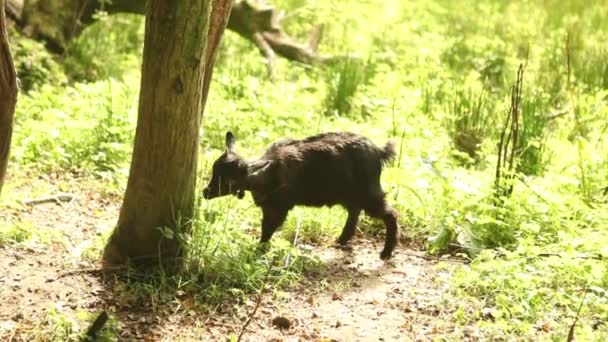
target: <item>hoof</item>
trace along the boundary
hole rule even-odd
[[[392,256],[392,250],[383,250],[380,255],[380,259],[385,260],[383,261],[389,260]]]
[[[349,245],[345,244],[338,243],[333,246],[337,249],[339,249],[345,251],[353,251],[353,247]]]
[[[269,251],[270,247],[270,242],[259,242],[255,250],[257,254],[264,254]]]

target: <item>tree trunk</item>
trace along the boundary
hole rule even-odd
[[[8,0],[11,8],[9,12],[14,17],[20,17],[20,22],[27,34],[38,39],[46,40],[48,48],[55,52],[60,53],[64,51],[72,40],[79,35],[86,26],[94,22],[93,14],[100,9],[111,13],[133,13],[144,14],[146,0],[114,0],[110,1],[92,0]],[[332,61],[331,57],[320,56],[316,51],[322,34],[322,26],[317,26],[312,29],[308,42],[300,43],[286,33],[280,25],[280,16],[276,9],[259,0],[234,0],[234,2],[227,26],[228,29],[236,32],[242,37],[252,42],[267,59],[268,67],[271,72],[276,55],[305,64],[314,64]]]
[[[175,232],[187,231],[194,210],[199,130],[216,52],[230,12],[231,0],[150,0],[147,11],[138,120],[129,179],[117,226],[106,246],[103,259],[105,266],[123,264],[129,260],[139,264],[157,263],[181,255],[180,239],[165,239],[158,228],[166,227]]]
[[[8,41],[8,36],[6,30],[5,5],[4,0],[0,0],[0,193],[3,186],[8,163],[12,135],[13,119],[18,91],[18,87],[17,78]]]

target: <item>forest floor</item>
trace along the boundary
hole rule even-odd
[[[306,272],[296,286],[280,291],[267,291],[260,297],[253,293],[240,303],[222,303],[202,312],[188,305],[189,299],[177,295],[172,305],[149,302],[131,303],[117,298],[116,286],[121,280],[98,272],[99,263],[96,257],[87,256],[86,250],[106,231],[112,229],[117,219],[120,202],[119,196],[101,196],[93,190],[78,190],[69,202],[53,202],[3,209],[5,218],[10,222],[28,222],[41,236],[38,242],[0,243],[0,340],[55,340],[67,333],[61,329],[84,330],[93,317],[72,325],[61,323],[80,312],[98,313],[105,310],[116,318],[115,329],[119,340],[204,340],[223,341],[238,336],[257,304],[257,310],[243,336],[242,341],[380,341],[429,340],[439,337],[456,337],[462,340],[476,340],[475,326],[462,326],[452,322],[452,314],[442,306],[452,264],[443,262],[443,267],[436,267],[437,261],[424,256],[423,252],[401,246],[393,259],[386,263],[377,258],[382,242],[362,237],[354,239],[351,250],[343,250],[328,246],[301,246],[311,249],[325,265],[316,271]],[[290,326],[282,330],[276,325]]]

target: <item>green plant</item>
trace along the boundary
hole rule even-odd
[[[66,52],[66,57],[63,63],[67,74],[72,79],[80,81],[90,81],[114,77],[119,77],[128,70],[139,70],[141,52],[143,48],[143,32],[144,24],[142,16],[135,15],[117,14],[109,15],[105,12],[99,12],[94,15],[96,22],[88,27],[84,31],[69,47]]]
[[[99,314],[98,312],[88,312],[79,310],[74,313],[65,312],[61,309],[53,308],[48,311],[45,324],[41,331],[35,332],[31,338],[43,341],[79,341],[86,340],[86,333],[88,329]],[[111,314],[108,321],[102,330],[98,332],[96,341],[115,341],[118,337],[118,320]]]
[[[125,304],[144,301],[150,305],[152,310],[157,310],[159,306],[173,303],[177,294],[181,299],[186,295],[194,297],[195,301],[188,304],[202,310],[209,305],[225,301],[241,301],[245,295],[255,292],[266,283],[277,289],[288,287],[299,279],[304,267],[321,267],[318,261],[306,252],[298,249],[285,240],[278,238],[265,248],[258,245],[257,239],[245,233],[241,228],[249,221],[242,219],[244,207],[233,207],[234,199],[218,199],[212,206],[200,208],[200,216],[191,221],[191,232],[163,228],[164,238],[181,239],[185,246],[183,265],[177,272],[165,270],[165,266],[175,264],[172,260],[167,260],[164,265],[143,274],[135,270],[129,270],[125,279],[115,284],[114,292],[118,301]]]
[[[547,167],[548,161],[547,150],[548,126],[546,113],[548,112],[545,100],[538,95],[529,95],[523,101],[521,105],[521,116],[522,122],[519,134],[519,146],[517,147],[518,161],[516,170],[526,175],[540,175]]]
[[[109,97],[100,110],[105,113],[94,126],[89,137],[89,141],[85,143],[85,148],[74,155],[82,159],[83,164],[88,161],[93,163],[94,170],[97,174],[101,175],[110,171],[115,171],[123,167],[131,151],[131,144],[133,137],[132,125],[127,114],[129,110],[128,106],[124,106],[124,111],[116,112],[112,102],[113,97]],[[112,92],[110,82],[110,93]],[[128,93],[123,96],[129,96]]]
[[[490,336],[518,336],[525,339],[543,337],[553,339],[563,339],[568,331],[564,327],[570,326],[577,308],[581,303],[581,294],[585,287],[591,288],[585,301],[576,334],[579,339],[594,339],[608,336],[607,327],[600,322],[608,316],[608,303],[605,296],[605,290],[607,283],[605,264],[592,258],[581,258],[582,254],[568,247],[566,243],[553,245],[552,250],[562,252],[544,256],[532,245],[525,245],[512,252],[502,250],[497,252],[483,251],[470,266],[465,266],[456,272],[452,280],[454,286],[448,296],[455,295],[467,301],[470,319]]]
[[[31,239],[33,235],[31,231],[31,227],[28,227],[21,224],[0,223],[0,244],[13,243],[19,243]]]
[[[134,91],[126,81],[120,82],[111,80],[92,84],[80,84],[75,87],[57,88],[46,86],[29,94],[21,99],[20,106],[17,110],[13,154],[22,164],[34,166],[38,169],[47,171],[60,170],[94,174],[98,176],[112,176],[109,172],[125,169],[134,132]]]
[[[46,50],[43,44],[23,36],[16,30],[11,30],[9,34],[11,38],[11,48],[16,69],[20,82],[21,90],[27,92],[40,86],[45,83],[50,83],[58,85],[64,84],[68,81],[63,72],[62,66],[51,53]]]
[[[573,71],[578,77],[578,81],[592,89],[601,89],[608,90],[608,50],[604,48],[600,48],[589,51],[582,51],[581,55],[584,54],[585,58],[573,67]]]
[[[491,137],[494,133],[493,103],[488,93],[481,89],[469,88],[456,88],[447,101],[447,112],[448,116],[446,124],[451,138],[456,149],[464,154],[476,162],[480,160],[479,151],[481,145],[485,139]]]
[[[326,114],[348,115],[352,109],[354,95],[365,80],[365,69],[372,64],[367,64],[359,58],[353,57],[344,57],[334,62],[334,65],[328,68],[326,79],[327,89],[327,94],[325,100],[325,110]]]

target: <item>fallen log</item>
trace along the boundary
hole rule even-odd
[[[104,11],[110,14],[119,13],[145,14],[146,0],[114,0],[110,1],[84,0],[6,0],[7,6],[6,13],[18,23],[24,33],[32,38],[45,41],[48,49],[56,53],[63,53],[72,41],[89,25],[95,22],[94,14],[98,11]],[[323,25],[316,25],[311,31],[308,41],[304,43],[299,42],[283,30],[280,22],[282,17],[278,10],[269,4],[258,0],[235,0],[227,25],[227,29],[235,32],[255,45],[266,59],[268,70],[272,74],[276,56],[307,65],[315,65],[334,60],[334,57],[323,56],[317,53],[323,30]]]

